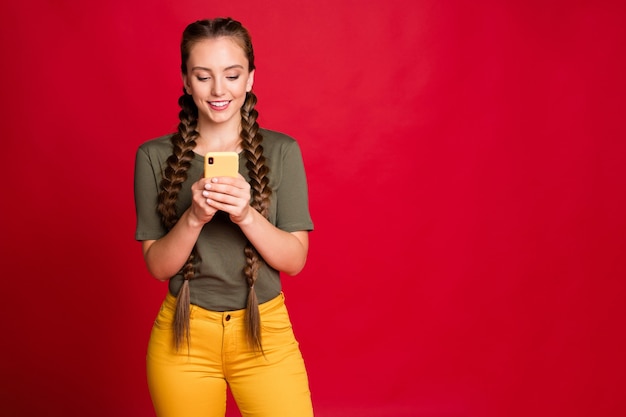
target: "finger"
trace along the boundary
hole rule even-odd
[[[217,204],[221,205],[220,210],[222,206],[227,206],[234,207],[242,206],[244,202],[240,196],[234,195],[218,192],[210,191],[206,191],[202,194],[207,200],[210,205],[215,206]]]
[[[219,202],[214,200],[210,200],[210,205],[217,210],[223,211],[224,212],[231,216],[242,217],[247,210],[249,206],[245,205],[244,206],[236,205],[232,205],[225,203]]]
[[[209,183],[213,185],[214,184],[218,184],[227,185],[242,189],[250,186],[245,179],[240,175],[237,177],[217,177],[211,178]]]
[[[213,186],[207,191],[211,194],[206,195],[210,198],[215,200],[233,205],[241,205],[248,204],[250,200],[250,193],[249,189],[243,189],[230,186],[222,184],[220,185],[213,184]],[[240,203],[237,203],[236,200],[240,200]]]
[[[204,189],[205,189],[206,184],[210,182],[210,179],[206,178],[201,178],[201,179],[192,184],[191,188],[192,192],[196,191],[200,191]]]

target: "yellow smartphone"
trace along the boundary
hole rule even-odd
[[[204,177],[209,178],[225,176],[228,177],[237,177],[239,169],[239,155],[235,152],[210,152],[205,155],[204,162]]]

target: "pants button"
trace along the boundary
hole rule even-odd
[[[225,320],[228,321],[229,321],[231,317],[228,313],[228,315],[226,315]]]

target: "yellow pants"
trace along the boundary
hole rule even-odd
[[[168,294],[154,323],[147,352],[147,374],[150,393],[158,417],[224,417],[226,406],[226,392],[228,385],[243,417],[311,417],[313,413],[305,365],[292,329],[283,294],[270,301],[260,305],[264,356],[250,349],[245,337],[244,320],[244,310],[224,312],[214,312],[192,305],[190,313],[190,349],[184,343],[179,351],[174,351],[172,326],[176,300],[174,296]]]

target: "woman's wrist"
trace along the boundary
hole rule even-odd
[[[199,219],[192,213],[191,208],[188,208],[183,214],[178,222],[182,221],[188,227],[193,230],[203,229],[202,228],[206,222],[204,222]]]
[[[248,206],[248,208],[245,214],[241,220],[234,219],[230,218],[234,222],[241,228],[247,227],[251,225],[255,222],[255,217],[261,214],[256,210],[250,206]]]

